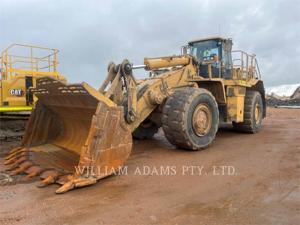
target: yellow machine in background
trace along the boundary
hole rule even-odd
[[[0,90],[0,113],[7,113],[23,111],[31,111],[36,99],[29,90],[30,88],[35,87],[37,78],[46,77],[51,77],[59,80],[65,82],[65,78],[57,71],[58,61],[58,50],[42,47],[18,44],[13,44],[1,52],[1,59],[0,70],[1,77]]]

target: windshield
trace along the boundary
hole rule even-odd
[[[219,59],[220,57],[220,49],[222,48],[219,48],[219,41],[215,40],[207,40],[209,41],[205,41],[193,43],[191,45],[191,54],[201,61],[204,60],[212,60],[216,55]]]

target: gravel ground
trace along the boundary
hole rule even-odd
[[[54,185],[41,189],[36,187],[37,180],[22,181],[22,176],[16,177],[10,177],[4,172],[0,172],[0,224],[140,224],[206,224],[300,224],[300,193],[299,189],[300,159],[300,110],[294,109],[277,109],[271,108],[268,112],[268,116],[264,123],[264,128],[260,133],[252,135],[236,133],[226,127],[219,130],[217,137],[212,146],[204,151],[192,152],[176,149],[168,143],[161,132],[156,135],[153,140],[135,142],[133,152],[126,165],[128,169],[127,175],[109,177],[100,181],[96,185],[72,191],[62,195],[55,195],[54,191],[58,186]],[[17,142],[1,142],[0,171],[4,171],[3,158],[6,151]],[[144,169],[146,174],[140,174]],[[170,173],[166,175],[168,168]]]

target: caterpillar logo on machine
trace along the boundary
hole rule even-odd
[[[12,44],[0,52],[0,113],[5,112],[5,117],[7,118],[12,115],[10,118],[17,118],[16,114],[24,115],[30,114],[37,100],[29,90],[36,86],[36,80],[40,78],[48,77],[57,79],[63,82],[66,82],[65,77],[58,72],[58,56],[59,50],[51,48],[22,44]]]
[[[11,89],[10,92],[11,95],[16,96],[22,96],[24,92],[23,91],[22,89]]]

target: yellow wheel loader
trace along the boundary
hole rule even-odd
[[[224,122],[233,124],[234,129],[242,132],[255,133],[261,129],[263,119],[266,115],[266,108],[264,87],[255,56],[241,51],[232,51],[232,40],[219,37],[211,37],[190,42],[182,48],[182,55],[174,56],[144,59],[144,65],[133,65],[126,59],[120,64],[109,63],[108,74],[98,91],[85,83],[79,84],[65,84],[53,78],[42,78],[37,80],[37,86],[32,92],[38,97],[38,101],[27,125],[27,129],[20,146],[12,150],[6,158],[5,163],[12,174],[26,173],[28,177],[39,176],[43,179],[40,186],[57,183],[62,185],[55,193],[63,193],[74,188],[94,184],[100,179],[111,175],[120,170],[129,156],[132,148],[132,136],[141,139],[151,137],[161,126],[170,143],[182,149],[193,150],[200,150],[209,146],[213,141],[217,132],[219,124]],[[133,76],[133,70],[143,68],[151,73],[149,78],[138,80]]]
[[[0,59],[0,72],[1,76],[0,85],[0,113],[11,113],[23,111],[31,111],[36,100],[33,94],[29,90],[30,88],[35,87],[36,79],[43,77],[51,77],[65,82],[65,78],[57,71],[58,61],[58,50],[43,47],[19,44],[13,44],[2,51]]]
[[[65,78],[57,71],[58,61],[58,50],[42,47],[18,44],[13,44],[2,51],[0,58],[0,140],[21,138],[24,131],[26,122],[28,119],[37,99],[29,89],[36,86],[36,79],[43,77],[51,77],[65,82]]]

